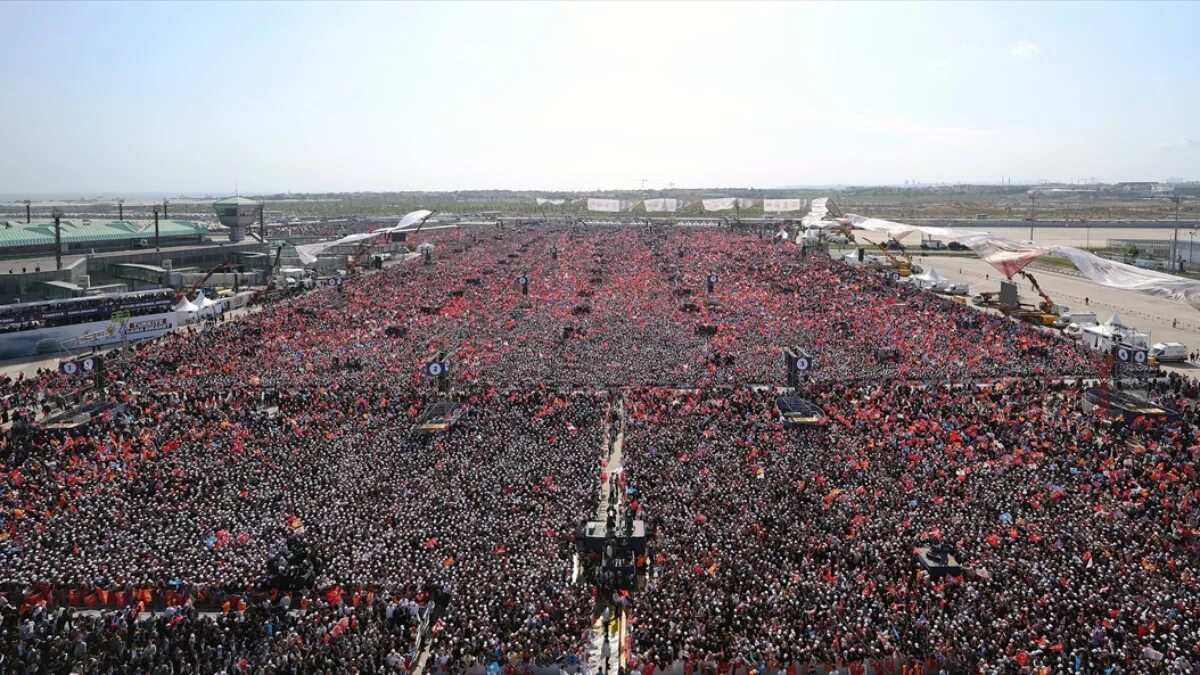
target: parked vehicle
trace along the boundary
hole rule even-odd
[[[1183,344],[1178,342],[1170,342],[1168,343],[1157,343],[1150,348],[1148,355],[1154,359],[1156,363],[1175,362],[1187,361],[1188,353],[1187,347]]]

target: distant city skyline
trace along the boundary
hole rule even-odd
[[[11,103],[0,109],[5,161],[0,162],[0,195],[138,195],[242,194],[445,190],[593,191],[715,186],[868,185],[995,183],[1010,175],[1013,183],[1074,182],[1082,175],[1109,182],[1200,178],[1200,48],[1191,36],[1200,14],[1197,3],[843,3],[379,3],[238,3],[236,13],[221,3],[0,3],[0,21],[9,29],[0,45],[0,81]]]

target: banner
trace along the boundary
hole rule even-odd
[[[611,199],[587,198],[587,210],[592,211],[617,213],[626,210],[631,204],[627,200]]]
[[[737,201],[735,198],[718,198],[714,199],[706,199],[702,200],[702,206],[704,211],[719,211],[730,210],[734,208]]]
[[[763,211],[769,213],[773,213],[799,211],[802,207],[802,199],[763,199]]]
[[[540,197],[535,199],[538,206],[549,205],[559,206],[565,204],[566,200],[564,199],[554,199],[540,198]]]
[[[704,211],[721,211],[734,209],[735,207],[741,209],[748,209],[752,208],[757,200],[750,198],[715,198],[701,200]]]
[[[648,199],[643,202],[646,212],[674,212],[678,211],[682,204],[681,200],[673,198],[659,198],[657,199]]]

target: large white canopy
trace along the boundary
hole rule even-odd
[[[1032,262],[1045,255],[1056,254],[1066,258],[1089,280],[1107,287],[1136,291],[1159,297],[1185,301],[1194,308],[1200,309],[1200,282],[1105,259],[1078,248],[1058,245],[1040,246],[1030,243],[1021,243],[987,232],[928,226],[918,226],[848,214],[851,224],[858,229],[881,232],[898,241],[914,232],[918,232],[964,244],[1010,279]]]
[[[180,312],[194,313],[200,309],[194,304],[193,304],[185,295],[175,307],[175,311]]]
[[[422,209],[411,212],[405,215],[396,226],[377,229],[371,232],[352,234],[335,240],[297,246],[295,248],[300,261],[304,264],[310,264],[315,263],[319,254],[333,247],[359,242],[386,234],[409,231],[432,215],[432,211]],[[452,224],[442,224],[428,229],[439,229],[455,226]]]

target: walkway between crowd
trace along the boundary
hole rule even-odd
[[[612,674],[620,672],[623,643],[628,632],[627,623],[627,608],[613,601],[611,597],[602,595],[597,597],[597,614],[590,634],[588,663],[590,672]],[[606,521],[610,508],[617,514],[614,520],[619,521],[622,502],[620,487],[623,481],[619,478],[623,472],[622,459],[626,415],[622,396],[615,403],[610,402],[609,427],[604,437],[608,447],[608,454],[604,469],[600,498],[595,520]]]

